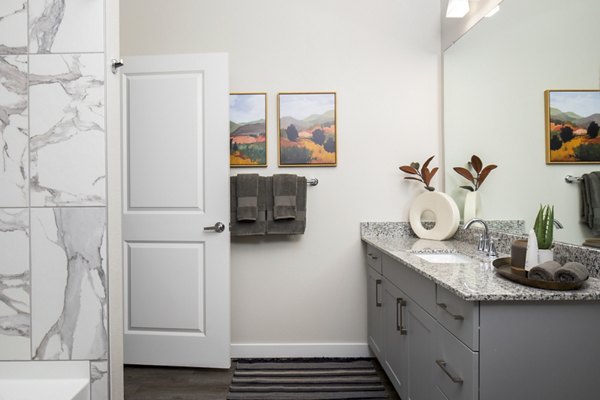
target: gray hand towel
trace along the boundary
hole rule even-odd
[[[594,172],[582,175],[581,190],[581,221],[586,224],[593,232],[598,233],[600,232],[600,172]]]
[[[297,215],[297,175],[289,174],[275,174],[273,177],[273,192],[274,200],[273,215],[275,220],[295,219]]]
[[[561,282],[577,282],[585,280],[588,278],[589,274],[586,267],[580,263],[574,262],[568,262],[556,271],[554,275],[554,280]]]
[[[297,177],[297,193],[296,214],[296,218],[294,219],[275,220],[273,214],[274,198],[272,194],[273,192],[273,178],[268,177],[267,180],[267,235],[276,234],[287,235],[302,234],[305,232],[306,226],[307,182],[305,177]]]
[[[590,203],[588,209],[591,213],[591,219],[588,215],[588,221],[591,220],[591,224],[590,229],[595,232],[600,232],[600,172],[593,172],[588,175],[592,178],[589,180],[590,184],[587,188],[589,195],[588,194]]]
[[[236,187],[237,195],[237,221],[256,221],[258,212],[258,174],[238,174]]]
[[[583,174],[580,184],[580,222],[585,223],[589,228],[592,224],[591,218],[592,218],[590,193],[588,189],[590,186],[590,179],[591,179],[589,174]]]
[[[231,236],[245,236],[266,235],[266,177],[259,177],[258,182],[258,189],[257,212],[256,221],[237,221],[237,177],[230,177],[230,192]]]
[[[555,273],[561,266],[559,262],[553,261],[547,261],[543,263],[532,268],[528,273],[528,277],[529,279],[545,281],[553,281]]]

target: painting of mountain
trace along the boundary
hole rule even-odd
[[[336,95],[332,92],[320,92],[318,93],[282,93],[278,94],[279,136],[279,166],[337,166]]]
[[[266,156],[267,152],[266,135],[266,93],[232,93],[230,96],[230,167],[262,167],[267,165]]]
[[[545,92],[546,108],[546,160],[547,164],[558,163],[600,163],[600,90],[549,90]]]

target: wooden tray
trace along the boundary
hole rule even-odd
[[[565,282],[545,281],[529,279],[521,274],[517,274],[513,272],[510,257],[505,257],[494,260],[492,264],[496,268],[496,272],[500,275],[512,281],[528,286],[542,289],[563,291],[579,289],[584,284],[585,280],[576,282]]]

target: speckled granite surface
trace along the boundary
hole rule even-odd
[[[441,241],[422,240],[412,236],[410,228],[406,222],[393,222],[391,223],[361,223],[361,237],[364,242],[374,246],[392,258],[402,263],[462,298],[471,301],[514,301],[567,300],[600,300],[600,280],[593,278],[588,279],[581,289],[572,291],[554,291],[532,288],[514,283],[496,274],[490,260],[483,255],[476,252],[473,242],[453,240]],[[421,251],[427,249],[457,251],[473,258],[473,263],[465,264],[434,264],[426,261],[410,251]],[[507,247],[517,235],[500,234],[499,243],[504,243],[499,250],[501,256],[507,256]],[[575,260],[577,255],[570,255],[568,260]],[[578,254],[580,260],[584,259]]]
[[[361,237],[403,237],[408,236],[417,237],[411,228],[409,222],[360,222]],[[524,221],[520,220],[491,220],[486,222],[491,232],[494,232],[494,237],[498,236],[497,232],[508,233],[512,235],[520,235],[524,233]],[[467,231],[463,230],[461,224],[453,239],[468,241],[475,241],[479,233],[484,230],[477,225],[475,225]]]

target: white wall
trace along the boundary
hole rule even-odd
[[[397,166],[437,154],[440,161],[440,0],[302,0],[236,0],[220,1],[198,0],[128,0],[121,2],[121,47],[123,55],[224,51],[230,53],[230,91],[266,91],[268,95],[268,169],[234,169],[231,173],[256,172],[266,175],[285,172],[320,178],[320,186],[309,188],[306,235],[289,239],[235,240],[232,246],[232,338],[235,355],[352,355],[366,350],[366,273],[359,233],[359,221],[406,220],[410,200],[419,192],[418,186],[404,180]],[[336,91],[338,102],[338,166],[334,168],[277,168],[276,94],[281,91]],[[306,344],[302,347],[253,346],[249,344]],[[324,343],[350,346],[314,347],[307,346]]]
[[[461,202],[465,191],[456,187],[466,184],[450,167],[464,165],[473,153],[480,155],[485,163],[496,163],[500,167],[491,173],[481,190],[482,206],[482,217],[490,219],[524,219],[531,228],[540,204],[554,204],[556,217],[566,228],[554,232],[556,240],[579,244],[591,234],[579,221],[579,185],[564,183],[564,177],[568,174],[578,175],[599,169],[597,165],[545,165],[544,91],[550,89],[596,89],[600,87],[600,54],[597,50],[600,39],[597,16],[600,12],[600,3],[596,0],[579,0],[572,2],[557,0],[504,0],[499,13],[476,26],[444,53],[444,107],[446,174],[446,189]]]

